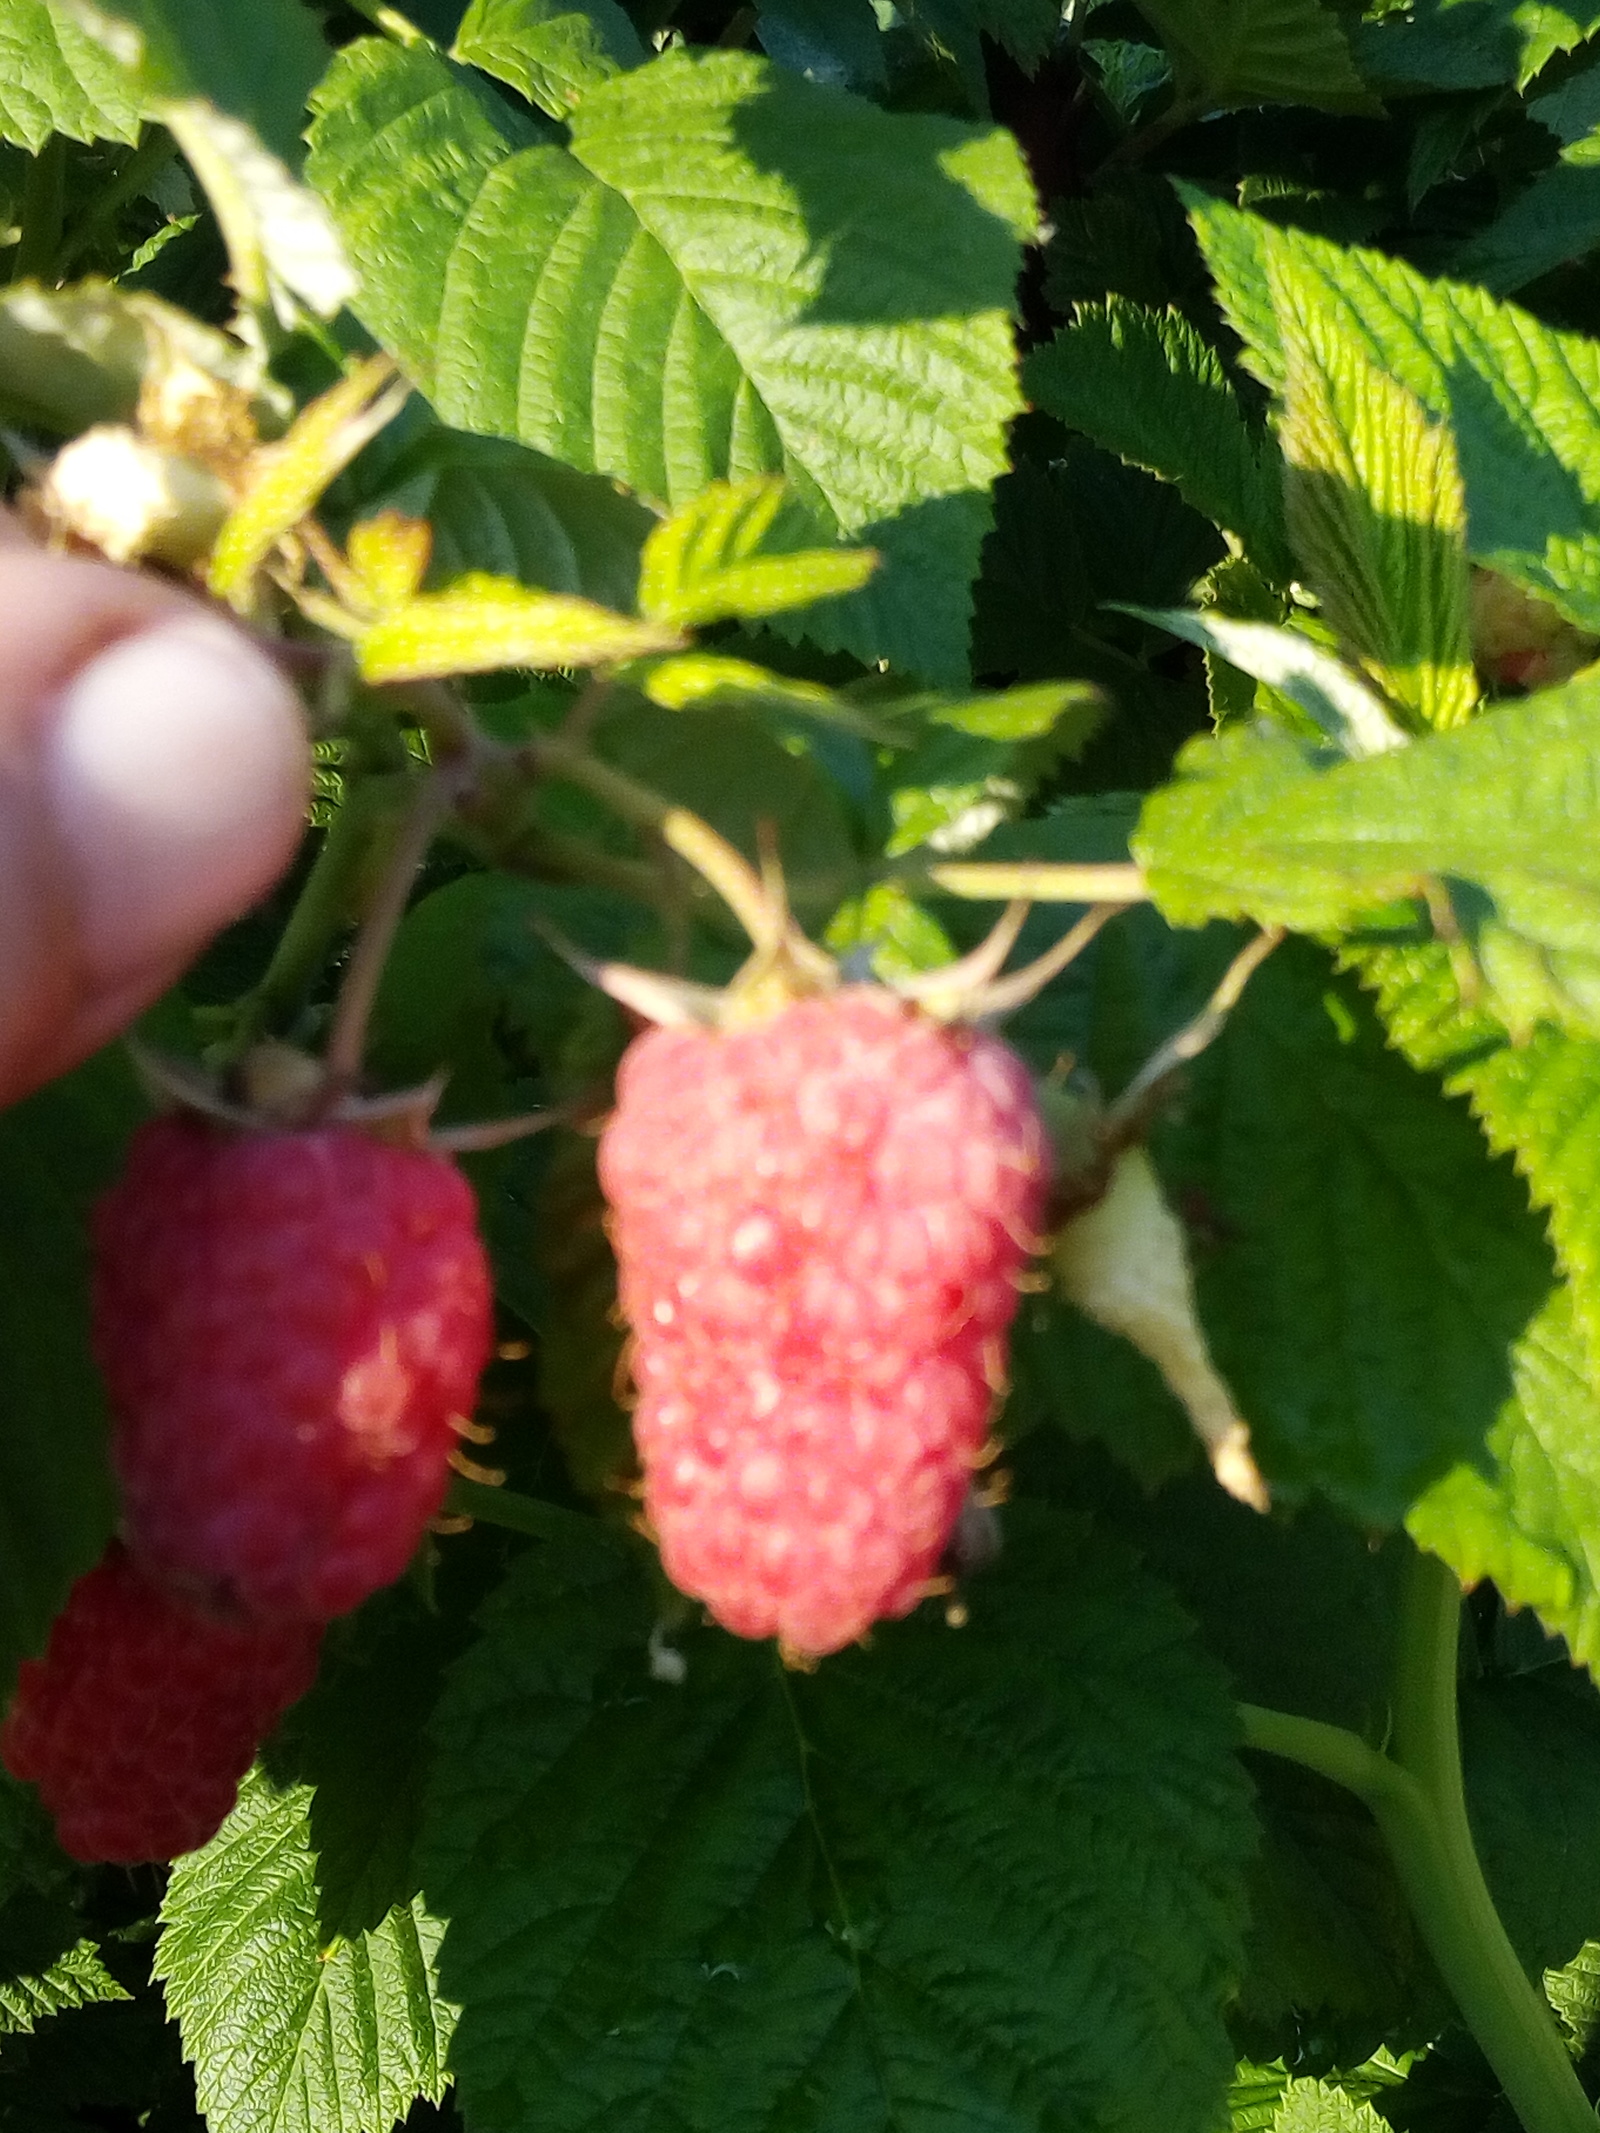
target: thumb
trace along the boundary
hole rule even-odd
[[[94,1050],[171,984],[209,936],[256,901],[289,862],[303,826],[309,782],[309,747],[297,698],[272,664],[229,622],[171,587],[99,564],[37,551],[0,519],[0,1032],[0,1102],[10,1101]]]

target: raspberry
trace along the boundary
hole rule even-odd
[[[95,1346],[110,1392],[127,1542],[141,1564],[208,1608],[264,1620],[322,1620],[341,1614],[402,1573],[444,1495],[457,1426],[471,1408],[490,1339],[490,1285],[470,1188],[449,1160],[337,1126],[290,1132],[237,1132],[180,1113],[149,1122],[134,1136],[125,1173],[96,1210]]]
[[[728,1033],[668,1026],[637,1037],[619,1069],[618,1101],[599,1148],[638,1397],[634,1420],[649,1518],[668,1576],[736,1634],[779,1637],[796,1655],[823,1655],[859,1637],[875,1619],[909,1613],[938,1567],[984,1445],[1022,1266],[1036,1245],[1047,1180],[1047,1144],[1023,1063],[996,1039],[937,1022],[878,987],[851,986]]]
[[[78,1860],[130,1863],[167,1860],[207,1842],[225,1818],[260,1742],[315,1678],[320,1630],[309,1625],[245,1626],[210,1619],[156,1587],[115,1543],[100,1563],[76,1584],[51,1631],[45,1657],[22,1665],[15,1698],[0,1734],[0,1758],[15,1777],[35,1782],[54,1816],[62,1846]]]

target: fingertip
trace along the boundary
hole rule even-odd
[[[310,777],[309,747],[297,696],[266,655],[222,617],[182,608],[96,653],[59,691],[41,734],[41,788],[67,877],[78,957],[89,989],[107,995],[148,974],[173,975],[214,932],[247,909],[289,864],[304,825]]]

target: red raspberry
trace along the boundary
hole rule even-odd
[[[879,988],[857,986],[792,1005],[768,1021],[726,1034],[676,1027],[648,1031],[626,1053],[600,1153],[639,1397],[633,1423],[645,1476],[645,1508],[670,1578],[741,1636],[778,1635],[795,1653],[821,1655],[854,1640],[877,1618],[909,1613],[938,1566],[985,1439],[1022,1266],[1036,1245],[1047,1179],[1047,1144],[1023,1063],[996,1039],[934,1021]]]
[[[233,1806],[240,1780],[280,1715],[308,1689],[315,1675],[321,1630],[311,1625],[247,1626],[216,1622],[161,1590],[142,1575],[116,1543],[98,1565],[77,1583],[53,1626],[44,1658],[23,1663],[13,1704],[0,1732],[0,1757],[14,1776],[37,1783],[65,1849],[79,1860],[130,1863],[169,1860],[208,1841]]]
[[[449,1160],[337,1126],[294,1132],[237,1132],[182,1113],[151,1121],[134,1136],[125,1173],[96,1210],[95,1344],[110,1391],[127,1541],[140,1563],[209,1607],[262,1620],[331,1619],[401,1575],[445,1493],[457,1422],[470,1412],[491,1336],[490,1285],[470,1188]]]

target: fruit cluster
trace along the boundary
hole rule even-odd
[[[646,1513],[669,1577],[736,1635],[776,1638],[799,1661],[835,1651],[935,1588],[1003,1387],[1006,1333],[1044,1214],[1049,1148],[1023,1063],[998,1041],[875,986],[834,984],[830,966],[799,989],[740,994],[717,1027],[649,1030],[629,1048],[599,1155],[631,1344]],[[123,1537],[72,1593],[41,1660],[26,1665],[0,1743],[8,1768],[37,1782],[69,1851],[127,1861],[175,1856],[214,1833],[259,1742],[310,1681],[322,1625],[399,1576],[443,1500],[457,1434],[466,1429],[490,1336],[490,1283],[468,1186],[446,1156],[339,1123],[270,1130],[180,1110],[142,1127],[96,1219],[95,1344],[110,1396]]]
[[[471,1413],[490,1338],[490,1285],[470,1188],[448,1158],[339,1125],[289,1132],[239,1130],[179,1112],[153,1120],[134,1136],[125,1173],[96,1211],[95,1340],[113,1411],[113,1455],[123,1501],[123,1539],[73,1590],[41,1660],[24,1664],[0,1745],[8,1769],[38,1784],[66,1848],[80,1858],[129,1862],[172,1857],[207,1840],[225,1816],[259,1743],[312,1680],[322,1626],[401,1574],[444,1498],[457,1433]]]

